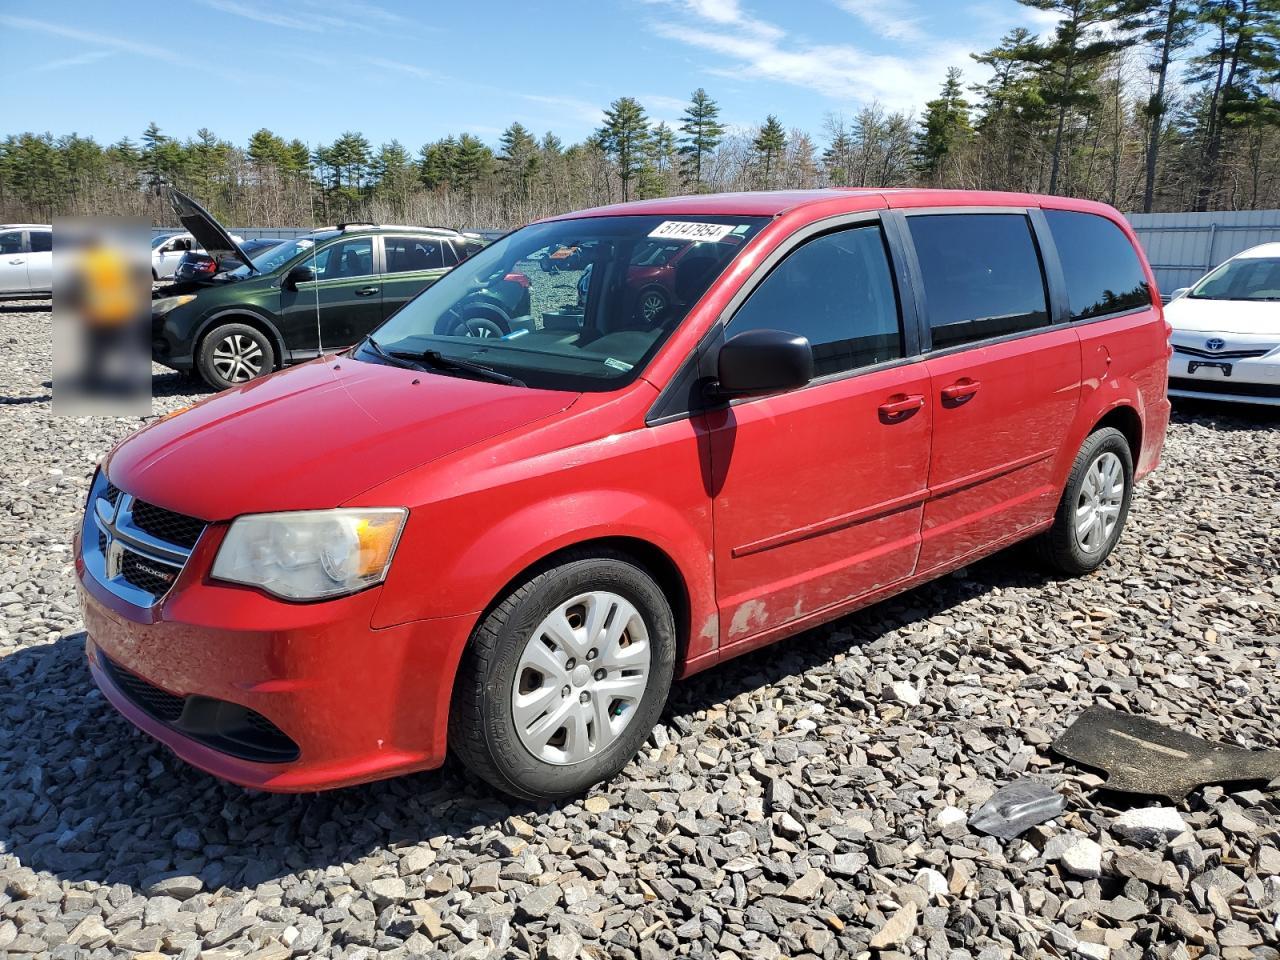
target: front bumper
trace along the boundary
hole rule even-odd
[[[183,372],[189,372],[194,368],[193,344],[176,330],[174,326],[166,322],[170,314],[152,315],[151,328],[152,360],[165,367]]]
[[[208,570],[220,536],[205,536],[169,595],[153,608],[136,607],[109,591],[86,570],[77,541],[77,578],[87,636],[86,649],[91,674],[107,699],[128,719],[195,767],[237,784],[275,792],[305,792],[354,784],[441,765],[445,756],[448,709],[455,668],[475,618],[471,616],[412,622],[382,629],[369,627],[380,588],[323,603],[289,604],[251,589],[213,583],[196,571]],[[246,721],[282,749],[275,754],[253,752],[253,738],[242,731]]]
[[[1174,351],[1170,360],[1168,394],[1173,397],[1209,399],[1275,406],[1280,406],[1280,350],[1276,336],[1241,335],[1175,331],[1172,340]]]

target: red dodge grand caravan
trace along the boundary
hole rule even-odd
[[[1168,335],[1152,275],[1125,221],[1107,205],[1026,195],[927,191],[826,190],[691,197],[630,203],[544,220],[511,234],[460,265],[352,348],[217,395],[133,434],[113,450],[94,479],[76,549],[92,676],[118,711],[202,770],[269,791],[312,791],[438,766],[449,748],[497,788],[530,798],[566,797],[618,772],[651,732],[674,680],[916,585],[1032,536],[1048,566],[1073,575],[1097,569],[1119,539],[1136,481],[1156,467],[1166,427]],[[529,290],[529,311],[500,336],[459,336],[469,309],[515,278]],[[638,310],[628,277],[655,249],[684,244],[660,310]],[[542,258],[565,247],[579,252],[563,271],[540,270]]]

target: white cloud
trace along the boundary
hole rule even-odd
[[[323,27],[317,22],[314,15],[303,16],[275,13],[258,5],[238,2],[238,0],[199,0],[202,4],[219,12],[282,28],[307,32],[323,32]]]
[[[87,31],[39,20],[0,14],[0,24],[19,30],[45,33],[100,47],[104,47],[170,63],[188,65],[189,60],[175,51],[129,40],[111,35]]]
[[[579,122],[595,125],[601,124],[604,109],[597,104],[577,98],[554,95],[544,95],[520,93],[519,97],[527,101],[553,107],[559,116],[570,116]]]
[[[79,55],[48,61],[34,68],[32,72],[48,72],[90,64],[113,55],[114,51],[101,49],[87,52]]]
[[[440,82],[448,79],[437,72],[421,66],[379,57],[366,57],[366,62],[373,66],[383,69],[403,73],[424,80],[435,82]]]
[[[684,112],[688,106],[688,101],[683,98],[653,94],[645,94],[637,97],[639,101],[648,111],[653,112],[657,111],[678,116]]]
[[[747,78],[771,80],[809,89],[837,102],[868,102],[875,99],[892,109],[911,110],[932,96],[947,66],[922,61],[921,56],[910,58],[871,53],[849,44],[816,44],[791,39],[774,25],[756,21],[746,30],[712,30],[685,23],[657,22],[653,27],[659,35],[715,53],[733,61],[733,65],[708,67],[710,72],[739,79]]]
[[[909,16],[910,5],[904,2],[886,4],[881,0],[835,0],[837,6],[861,21],[878,35],[889,40],[909,42],[917,42],[927,39],[920,16]]]

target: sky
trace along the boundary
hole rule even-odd
[[[600,125],[602,110],[617,96],[637,96],[652,119],[676,125],[692,90],[702,86],[719,102],[727,124],[748,130],[775,113],[785,126],[819,134],[827,114],[850,115],[869,102],[916,112],[936,93],[949,65],[961,66],[969,83],[983,78],[968,53],[990,48],[1015,25],[1043,33],[1053,26],[1052,16],[1010,0],[455,0],[178,0],[169,4],[121,0],[0,0],[0,86],[7,92],[0,114],[0,136],[27,131],[92,136],[105,143],[138,135],[153,120],[168,134],[183,140],[203,127],[240,145],[260,126],[315,146],[355,129],[377,144],[396,138],[411,151],[444,135],[470,132],[492,144],[515,119],[538,134],[552,130],[567,143],[580,141]]]

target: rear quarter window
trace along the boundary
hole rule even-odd
[[[1058,210],[1043,210],[1063,269],[1072,320],[1082,320],[1150,307],[1152,300],[1151,291],[1138,255],[1126,235],[1116,224],[1104,217],[1093,214]]]

